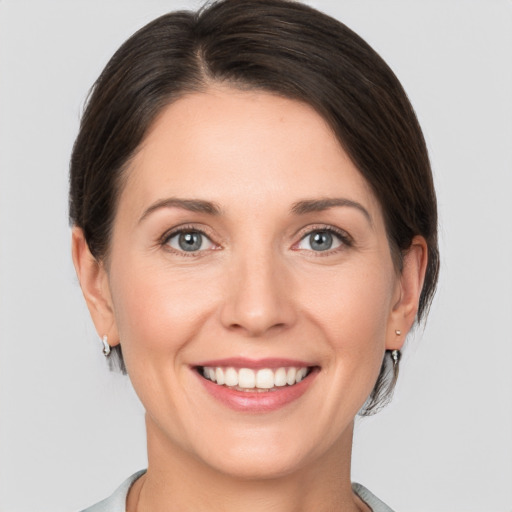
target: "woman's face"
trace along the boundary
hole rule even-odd
[[[147,413],[148,441],[194,458],[212,468],[241,477],[283,475],[326,458],[346,444],[354,417],[375,384],[386,348],[397,348],[396,329],[406,330],[400,309],[401,285],[391,257],[381,209],[373,193],[321,117],[307,105],[263,92],[250,92],[220,87],[183,97],[163,110],[131,163],[115,217],[105,289],[112,312],[112,325],[102,324],[112,343],[120,339],[128,372]]]

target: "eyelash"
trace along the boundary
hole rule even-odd
[[[326,256],[354,246],[354,242],[352,238],[346,231],[327,225],[316,225],[307,227],[300,235],[299,241],[293,244],[292,249],[297,250],[304,250],[313,253],[317,256]],[[217,245],[205,231],[193,225],[185,225],[171,230],[165,233],[159,240],[159,245],[172,252],[187,257],[198,257],[206,250],[192,251],[180,251],[170,247],[169,242],[172,238],[178,235],[188,233],[197,233],[207,238],[212,244]],[[307,237],[316,232],[327,232],[340,240],[342,246],[331,250],[317,251],[295,248]]]
[[[173,248],[169,245],[169,241],[174,237],[181,234],[196,233],[201,235],[208,239],[212,244],[217,245],[212,241],[211,237],[203,230],[193,225],[185,225],[178,228],[174,228],[163,235],[159,241],[159,245],[163,247],[167,250],[173,253],[178,254],[185,257],[198,257],[202,255],[205,251],[180,251]]]
[[[307,249],[299,249],[297,246],[309,236],[318,232],[322,232],[331,234],[341,242],[341,246],[337,248],[323,251],[317,251],[307,250],[309,252],[314,254],[317,257],[328,256],[337,253],[353,246],[354,242],[353,238],[345,231],[329,225],[316,225],[312,226],[309,226],[301,233],[299,241],[294,244],[293,247],[297,247],[295,250],[305,250]]]

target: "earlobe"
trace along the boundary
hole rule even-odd
[[[412,327],[416,318],[426,270],[428,258],[428,248],[425,239],[421,236],[417,236],[413,238],[410,248],[403,254],[403,262],[399,285],[400,289],[399,299],[394,305],[391,315],[389,329],[389,334],[387,338],[386,349],[391,350],[400,349],[404,343],[406,335]]]
[[[107,272],[103,263],[98,261],[91,253],[81,228],[74,227],[72,231],[72,257],[76,273],[89,311],[97,332],[101,339],[107,334],[110,346],[116,346],[119,342],[119,338],[116,325]]]

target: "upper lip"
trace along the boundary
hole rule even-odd
[[[193,365],[195,367],[223,367],[246,368],[258,369],[267,368],[294,367],[310,367],[316,365],[313,363],[294,359],[282,358],[274,358],[252,359],[240,357],[233,358],[227,358],[204,361]]]

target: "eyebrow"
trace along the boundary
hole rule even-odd
[[[371,216],[367,209],[357,202],[346,198],[324,198],[322,199],[318,199],[302,200],[294,203],[291,209],[291,212],[297,215],[303,215],[314,212],[319,212],[327,210],[334,207],[349,207],[354,208],[362,212],[370,224],[374,224]]]
[[[179,208],[193,212],[205,213],[211,215],[220,215],[221,211],[220,207],[213,202],[197,199],[166,198],[157,201],[146,209],[138,221],[140,223],[152,213],[157,210],[164,208]],[[350,207],[355,208],[364,214],[370,224],[373,224],[372,218],[368,211],[359,203],[349,199],[343,198],[325,198],[323,199],[316,199],[302,200],[297,202],[292,205],[291,212],[297,215],[304,215],[310,213],[324,211],[334,207]]]
[[[152,213],[157,210],[164,208],[180,208],[188,211],[195,212],[204,213],[212,215],[219,215],[221,211],[220,207],[214,203],[209,201],[194,199],[166,198],[167,199],[158,200],[146,209],[138,221],[140,223]]]

